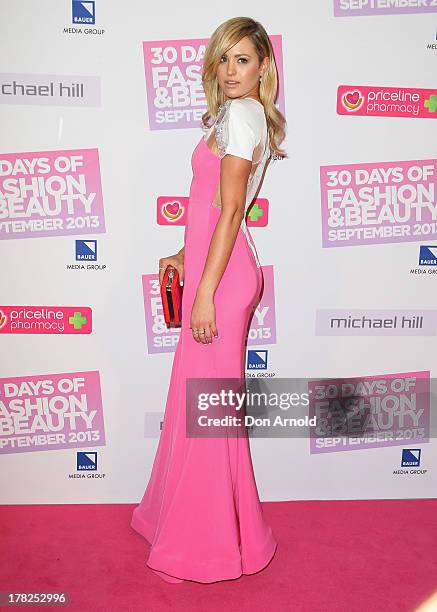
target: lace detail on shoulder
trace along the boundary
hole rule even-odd
[[[250,98],[246,100],[242,99],[229,99],[221,106],[218,115],[216,125],[216,142],[219,156],[221,160],[227,153],[233,155],[252,161],[256,161],[259,157],[261,151],[264,134],[265,118],[263,111],[259,110],[260,103]]]
[[[232,100],[228,98],[219,108],[215,125],[215,136],[219,154],[220,158],[224,157],[226,148],[228,141],[228,134],[229,114],[228,110]]]

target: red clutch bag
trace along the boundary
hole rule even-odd
[[[165,321],[168,327],[181,327],[182,309],[182,292],[183,288],[180,284],[179,274],[176,268],[172,266],[167,266],[162,281],[160,288]]]

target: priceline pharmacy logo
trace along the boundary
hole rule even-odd
[[[437,89],[428,89],[393,87],[353,85],[339,85],[337,92],[337,113],[341,115],[374,116],[420,118],[437,118]]]
[[[10,306],[0,305],[0,334],[90,334],[92,331],[92,311],[90,307],[81,306],[75,307],[53,306]]]

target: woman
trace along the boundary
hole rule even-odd
[[[206,438],[186,437],[186,379],[223,378],[244,379],[245,342],[249,320],[262,290],[262,272],[254,244],[245,223],[245,213],[259,190],[261,180],[272,154],[285,155],[277,146],[284,138],[285,120],[274,104],[277,92],[276,66],[270,41],[262,25],[249,18],[233,18],[220,25],[213,34],[206,49],[202,77],[208,108],[202,119],[205,132],[192,154],[193,173],[183,248],[176,255],[159,260],[160,283],[167,265],[175,266],[183,280],[182,319],[180,338],[175,352],[162,430],[149,482],[141,502],[134,510],[131,526],[152,544],[147,565],[164,580],[175,583],[189,580],[204,583],[233,579],[260,571],[270,562],[278,545],[263,515],[255,481],[247,436]]]

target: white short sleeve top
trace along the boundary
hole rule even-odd
[[[248,179],[245,208],[241,226],[249,245],[253,252],[258,268],[260,265],[256,250],[248,233],[245,219],[247,211],[253,200],[258,190],[263,174],[266,163],[271,154],[267,124],[263,105],[253,98],[245,98],[227,99],[220,107],[214,122],[206,131],[204,138],[207,142],[214,129],[220,160],[227,154],[238,156],[253,162]]]

